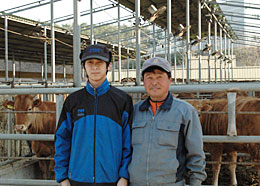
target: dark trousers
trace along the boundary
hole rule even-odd
[[[71,185],[72,186],[116,186],[116,183],[95,183],[97,184],[91,183],[77,182],[78,181],[69,180]]]

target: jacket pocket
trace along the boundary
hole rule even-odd
[[[132,145],[137,144],[141,144],[143,142],[144,136],[144,130],[146,123],[146,121],[133,121],[132,128]]]
[[[180,127],[179,123],[175,123],[168,121],[160,121],[157,123],[158,135],[158,141],[159,145],[170,146],[178,148],[177,147],[178,143],[178,139]]]

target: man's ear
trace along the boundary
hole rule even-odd
[[[112,66],[112,62],[110,62],[108,66],[108,70],[111,70]]]

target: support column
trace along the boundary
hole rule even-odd
[[[224,55],[222,49],[223,49],[222,40],[223,39],[222,36],[222,28],[220,28],[220,53],[221,51],[220,55]],[[221,57],[220,60],[220,82],[222,82],[222,78],[223,76],[222,71],[222,67],[223,61]]]
[[[168,56],[167,58],[170,63],[171,66],[171,0],[167,0],[167,35],[168,39],[167,44],[168,48],[168,52],[167,56]]]
[[[200,0],[198,0],[198,36],[200,40],[202,36],[201,35],[201,4]],[[201,69],[201,42],[199,42],[198,48],[199,54],[198,52],[199,67],[199,83],[201,83],[202,76]]]
[[[44,63],[42,57],[41,59],[41,80],[43,83],[44,79]]]
[[[94,44],[94,35],[93,20],[93,0],[90,0],[90,21],[91,31],[90,36],[91,44]]]
[[[5,16],[5,81],[9,81],[8,74],[8,18],[9,17]]]
[[[54,20],[54,4],[53,0],[51,0],[51,57],[52,73],[52,82],[53,82],[57,81],[55,79],[56,72],[55,71],[55,65],[56,67],[55,62],[55,35]]]
[[[129,48],[127,46],[127,83],[129,80]]]
[[[112,82],[115,82],[115,57],[113,54],[112,59]]]
[[[79,2],[78,0],[74,0],[74,4],[73,2],[74,8],[74,21],[73,28],[74,32],[73,37],[73,71],[74,75],[73,76],[74,82],[74,86],[77,87],[81,87],[81,63],[79,57],[81,51],[80,46],[81,41],[80,34],[79,17],[80,16],[78,6]]]
[[[140,54],[140,0],[135,0],[135,4],[136,20],[136,82],[139,87],[140,85],[140,80],[141,82],[140,75],[140,63],[141,59]]]
[[[230,38],[228,38],[228,59],[227,63],[228,67],[228,81],[230,81],[230,58],[231,60],[230,54],[230,50],[231,46],[230,48],[231,43],[230,42]]]
[[[47,76],[48,72],[47,65],[47,42],[45,39],[44,44],[44,76],[45,80],[44,80],[47,84],[48,77]],[[44,28],[44,37],[47,38],[47,30],[45,25]]]
[[[167,30],[165,30],[164,35],[165,39],[164,37],[164,47],[165,57],[164,57],[167,61]]]
[[[186,27],[188,27],[186,34],[186,38],[187,54],[186,58],[187,60],[186,66],[187,70],[187,75],[186,84],[190,84],[190,27],[189,29],[190,21],[190,13],[189,15],[190,11],[189,0],[186,0]]]
[[[184,40],[182,40],[182,84],[184,84],[184,72],[185,64],[184,66],[185,61],[185,57],[184,44]]]
[[[121,48],[120,33],[120,4],[118,3],[117,7],[118,5],[118,79],[120,83],[121,81]]]
[[[233,43],[231,39],[231,62],[232,60],[231,65],[231,74],[232,82],[234,80],[234,76],[233,65]]]
[[[15,60],[14,56],[14,52],[12,52],[12,59],[13,57],[12,64],[12,77],[13,81],[12,79],[12,84],[14,87],[15,83],[16,71]]]
[[[224,60],[225,58],[224,63],[224,70],[225,82],[227,79],[226,66],[227,63],[226,62],[227,55],[226,57],[227,53],[226,52],[226,43],[227,45],[226,38],[226,33],[224,33],[224,56],[225,56]]]
[[[211,55],[211,49],[209,49],[208,52],[208,83],[210,83],[211,79],[211,58],[210,53]],[[209,19],[208,21],[208,45],[210,48],[211,44],[211,23]]]
[[[217,52],[218,48],[217,43],[217,22],[218,21],[214,20],[214,47],[215,51],[213,52]],[[215,83],[217,83],[217,55],[215,55]]]
[[[153,57],[155,57],[156,49],[156,45],[155,40],[156,42],[155,35],[155,24],[153,24]]]
[[[66,81],[66,64],[64,59],[63,64],[63,79],[65,83]]]
[[[177,59],[176,54],[177,56],[177,52],[176,47],[177,49],[176,40],[177,39],[175,36],[174,41],[174,81],[175,85],[177,82],[176,75],[177,77],[176,73],[178,72],[176,72],[177,64]]]

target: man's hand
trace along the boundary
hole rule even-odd
[[[70,183],[68,179],[65,180],[61,182],[61,186],[70,186]]]
[[[120,178],[117,184],[117,186],[127,186],[128,182],[128,180],[124,178]]]

